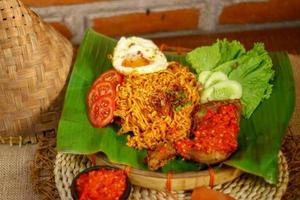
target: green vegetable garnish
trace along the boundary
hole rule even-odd
[[[226,40],[222,40],[224,41],[218,41],[212,45],[210,46],[206,46],[194,49],[194,50],[187,54],[186,58],[187,62],[191,64],[198,74],[199,74],[203,71],[207,70],[211,71],[216,67],[220,66],[220,65],[229,61],[231,61],[245,54],[245,48],[237,41],[229,42]],[[218,70],[223,72],[225,72],[222,70]]]
[[[175,110],[178,111],[182,109],[184,107],[182,106],[190,105],[193,103],[191,102],[193,101],[189,100],[185,102],[181,105],[176,107]]]
[[[180,91],[178,94],[178,97],[182,98],[186,98],[186,96],[184,92]]]
[[[182,106],[177,106],[175,109],[176,111],[180,111],[182,108]]]
[[[186,57],[187,62],[191,64],[192,68],[199,74],[204,71],[220,71],[226,74],[230,80],[238,81],[242,86],[243,93],[241,98],[241,102],[243,106],[242,114],[248,119],[262,100],[269,98],[272,91],[272,85],[268,82],[274,78],[274,71],[272,68],[272,62],[270,57],[265,49],[263,43],[256,43],[250,51],[246,52],[242,44],[236,41],[230,42],[226,40],[218,41],[211,46],[200,47],[188,53]]]

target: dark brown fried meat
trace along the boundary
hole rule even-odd
[[[193,138],[185,139],[175,142],[175,148],[177,152],[181,156],[186,159],[191,160],[202,163],[211,164],[218,163],[225,160],[236,150],[237,146],[237,134],[240,128],[234,129],[225,129],[231,132],[217,132],[213,129],[208,129],[208,131],[204,131],[203,127],[208,126],[208,127],[212,126],[215,127],[215,125],[210,125],[215,123],[214,121],[210,121],[205,117],[208,110],[218,113],[220,106],[228,105],[234,105],[235,109],[234,113],[235,117],[230,123],[239,124],[240,118],[241,109],[241,105],[239,100],[230,100],[226,101],[215,101],[204,104],[197,106],[193,112],[193,127],[192,125]],[[220,142],[226,145],[226,148],[215,146]],[[223,134],[228,135],[224,138]]]
[[[192,160],[197,162],[211,164],[220,162],[227,159],[231,154],[230,152],[221,152],[211,149],[208,153],[194,147],[197,142],[197,136],[193,136],[196,138],[189,138],[184,141],[188,142],[176,141],[175,144],[171,143],[165,143],[158,146],[152,150],[148,150],[147,156],[145,160],[151,170],[156,170],[164,166],[170,160],[174,159],[177,155],[181,155],[184,159]],[[208,109],[215,111],[222,105],[233,104],[236,106],[237,117],[238,121],[240,120],[241,104],[239,100],[230,100],[226,101],[213,101],[208,103],[195,106],[195,108],[192,114],[193,118],[193,125],[190,130],[194,133],[199,127],[199,124],[203,121],[205,116]],[[172,112],[172,100],[177,99],[175,95],[171,98],[166,99],[166,93],[159,93],[156,97],[152,99],[152,103],[156,104],[157,111],[162,114],[168,112]],[[168,101],[169,99],[168,103],[163,103]]]
[[[205,152],[196,148],[187,148],[186,152],[185,152],[184,156],[182,155],[185,159],[190,160],[201,163],[209,164],[213,164],[221,162],[227,159],[231,154],[232,153],[226,152],[221,152],[214,150],[210,150],[209,152]]]
[[[174,159],[176,155],[176,151],[173,144],[169,143],[165,143],[161,145],[156,147],[154,150],[148,150],[147,156],[145,160],[151,170],[156,170],[167,164],[168,161]]]

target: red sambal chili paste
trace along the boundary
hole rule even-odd
[[[119,200],[126,188],[126,175],[125,171],[121,170],[113,169],[100,169],[94,170],[80,175],[76,182],[76,188],[79,200]]]
[[[199,125],[198,129],[195,132],[195,137],[197,141],[197,145],[203,150],[207,152],[211,149],[218,151],[225,152],[232,152],[236,150],[237,146],[237,135],[239,131],[239,123],[236,106],[233,104],[229,104],[225,105],[221,105],[216,112],[211,109],[208,109],[203,121]]]
[[[233,104],[224,104],[219,106],[216,110],[208,108],[205,115],[199,124],[198,123],[197,129],[194,133],[195,138],[191,140],[192,139],[187,139],[176,142],[176,149],[183,157],[189,149],[193,148],[193,149],[208,153],[213,150],[218,152],[231,153],[235,151],[238,145],[237,141],[237,137],[239,130],[239,121],[238,108]]]

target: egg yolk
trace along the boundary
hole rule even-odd
[[[150,64],[150,60],[148,60],[148,59],[144,57],[142,53],[139,53],[135,55],[130,55],[125,58],[122,63],[122,66],[126,67],[130,67],[135,68],[148,65]]]

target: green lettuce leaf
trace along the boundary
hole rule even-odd
[[[227,40],[218,41],[211,46],[201,47],[189,52],[186,57],[187,62],[193,67],[198,74],[205,70],[220,71],[228,75],[229,79],[238,81],[242,85],[243,93],[241,100],[243,107],[242,113],[244,117],[249,118],[254,111],[263,99],[268,99],[272,91],[272,85],[268,82],[274,78],[274,71],[272,68],[272,61],[262,43],[256,43],[251,51],[246,52],[243,46],[238,41],[228,42]]]
[[[272,68],[272,61],[270,57],[264,48],[264,45],[260,43],[257,43],[252,50],[247,53],[237,60],[238,65],[236,69],[232,70],[229,74],[229,79],[235,80],[239,82],[242,86],[243,90],[243,94],[241,100],[243,107],[243,115],[248,119],[254,111],[262,100],[269,98],[272,91],[272,85],[268,82],[273,79],[274,75],[274,71]]]
[[[188,53],[187,52],[186,59],[187,61],[195,71],[199,74],[203,71],[207,70],[214,71],[213,69],[218,66],[234,59],[245,53],[245,50],[243,46],[237,41],[229,42],[226,40],[218,40],[216,43],[210,46],[205,46],[197,48],[192,51]]]

